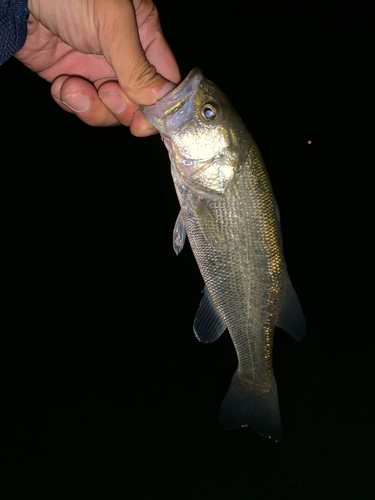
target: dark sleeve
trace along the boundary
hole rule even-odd
[[[0,0],[0,65],[2,64],[14,54],[22,48],[26,40],[27,32],[27,22],[29,14],[27,7],[27,0]]]

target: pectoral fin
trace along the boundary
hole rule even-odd
[[[186,231],[185,224],[183,216],[181,209],[180,211],[176,221],[173,232],[173,248],[177,256],[179,254],[183,247],[186,239]]]
[[[306,323],[300,302],[292,285],[289,275],[287,273],[283,284],[281,302],[281,306],[277,323],[277,326],[281,328],[291,335],[295,340],[300,341],[303,339],[306,333]]]
[[[204,237],[210,245],[213,245],[217,247],[225,245],[225,239],[217,221],[213,215],[204,202],[202,202],[197,208],[194,212],[202,231]]]
[[[196,336],[199,341],[205,343],[210,343],[214,341],[226,330],[226,326],[217,311],[209,295],[207,288],[205,287],[203,291],[204,295],[200,302],[198,311],[194,320],[193,329]]]

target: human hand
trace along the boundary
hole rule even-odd
[[[145,137],[157,131],[144,117],[139,108],[140,105],[151,105],[168,93],[180,80],[180,73],[174,56],[162,32],[157,11],[151,0],[28,0],[28,8],[30,13],[26,43],[15,56],[28,67],[53,84],[51,90],[52,96],[62,109],[75,114],[85,123],[95,126],[109,126],[121,124],[129,126],[133,135]]]

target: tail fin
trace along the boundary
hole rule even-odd
[[[280,415],[276,382],[274,378],[268,383],[264,385],[257,384],[248,377],[240,374],[237,369],[232,379],[231,385],[223,401],[220,411],[220,423],[224,428],[229,430],[241,427],[251,426],[256,432],[265,437],[273,438],[276,441],[280,441],[282,436]]]

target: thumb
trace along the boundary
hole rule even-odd
[[[102,46],[102,52],[113,68],[115,72],[120,86],[129,99],[138,105],[152,105],[172,90],[176,85],[157,72],[156,65],[161,66],[167,75],[170,72],[172,78],[178,81],[179,75],[177,64],[161,30],[157,12],[153,2],[132,1],[128,0],[119,2],[110,2],[113,6],[111,15],[107,16],[101,39],[106,41],[105,46]]]

